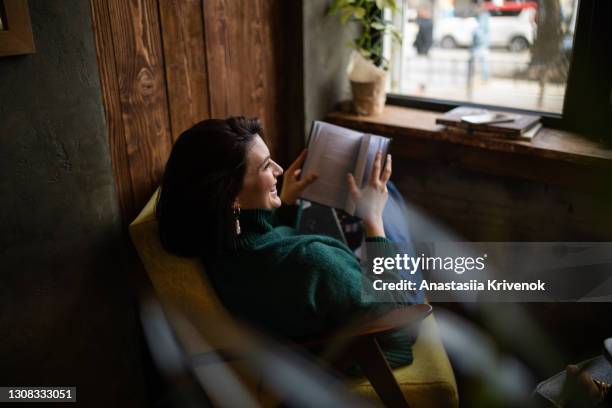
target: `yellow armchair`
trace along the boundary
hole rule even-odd
[[[206,327],[197,327],[198,320],[197,316],[212,316],[216,319],[222,318],[233,319],[221,303],[205,276],[203,266],[198,259],[183,258],[167,253],[163,248],[159,239],[158,226],[155,216],[155,205],[157,200],[158,190],[129,227],[130,235],[150,279],[157,296],[163,308],[171,307],[194,323],[199,330],[206,330]],[[402,393],[412,408],[429,407],[451,408],[458,406],[458,394],[454,374],[447,355],[440,339],[433,313],[423,321],[417,341],[413,347],[414,362],[410,365],[393,370],[393,374]],[[370,382],[365,378],[349,380],[348,386],[356,393],[370,399],[376,403],[380,403],[376,392]],[[254,395],[257,395],[262,406],[275,406],[278,402],[275,398],[260,392],[256,384],[246,384]],[[188,353],[194,355],[211,351],[187,345]],[[243,371],[240,361],[230,363],[238,375]],[[211,347],[223,346],[211,344]]]

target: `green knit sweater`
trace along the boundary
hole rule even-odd
[[[383,309],[390,310],[389,305],[363,301],[361,294],[361,268],[358,260],[349,248],[336,239],[319,235],[302,235],[297,231],[302,207],[283,205],[279,210],[242,210],[240,217],[241,233],[236,250],[212,259],[205,260],[207,272],[224,305],[234,314],[274,334],[294,338],[317,334],[350,323],[352,319],[368,313],[380,313]],[[402,331],[380,340],[390,365],[395,366],[409,364],[412,360],[411,346],[415,337],[410,333]],[[369,241],[388,242],[384,237],[368,238]]]

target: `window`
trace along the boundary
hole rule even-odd
[[[385,44],[386,57],[390,60],[390,80],[388,86],[391,99],[437,102],[444,103],[446,107],[466,103],[535,111],[559,117],[564,111],[579,5],[578,0],[489,0],[479,3],[472,0],[400,0],[399,12],[387,14],[403,32],[403,45],[393,46]]]

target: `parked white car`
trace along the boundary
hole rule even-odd
[[[490,39],[490,47],[506,47],[513,52],[517,52],[525,50],[533,43],[536,30],[536,25],[534,21],[535,10],[531,8],[522,10],[517,16],[501,16],[491,15],[489,19]],[[436,19],[434,25],[434,42],[438,44],[443,48],[467,47],[471,46],[473,38],[473,33],[478,25],[476,18],[472,17],[463,18],[461,17],[447,17]]]

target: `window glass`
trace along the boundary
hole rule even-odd
[[[404,39],[401,45],[384,44],[391,72],[388,89],[391,93],[461,102],[468,102],[556,113],[562,112],[576,20],[578,0],[516,0],[512,1],[492,0],[479,1],[469,0],[399,0],[399,11],[386,14],[401,30]]]

